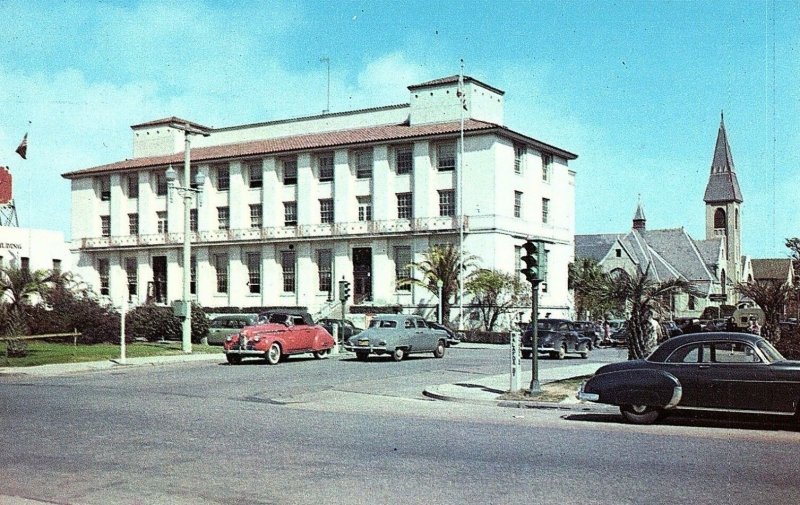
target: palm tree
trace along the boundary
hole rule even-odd
[[[695,295],[699,294],[692,284],[684,278],[676,278],[664,281],[657,281],[651,273],[651,267],[649,263],[644,271],[639,270],[634,276],[622,270],[610,279],[609,289],[605,296],[628,308],[630,315],[628,321],[628,344],[629,354],[628,359],[644,359],[653,349],[652,341],[648,338],[650,323],[649,314],[665,314],[668,310],[668,302],[675,293],[687,293]]]
[[[478,257],[466,254],[462,265],[460,250],[451,244],[445,245],[433,245],[423,253],[424,259],[419,262],[413,262],[409,265],[421,272],[421,279],[412,277],[399,281],[398,285],[408,285],[413,284],[423,287],[438,297],[439,292],[438,281],[442,282],[441,293],[441,299],[443,319],[443,324],[448,324],[452,298],[456,298],[459,291],[459,275],[462,270],[466,272],[475,267]]]
[[[37,270],[32,272],[28,269],[22,269],[14,266],[0,267],[0,303],[5,305],[9,319],[6,329],[6,333],[12,336],[21,335],[25,330],[24,306],[30,304],[43,296],[49,290],[50,274],[47,270]]]
[[[592,316],[600,316],[615,308],[613,301],[604,296],[609,280],[609,276],[605,274],[597,261],[591,258],[582,258],[569,265],[568,272],[568,287],[573,290],[578,319],[586,319]]]
[[[770,279],[762,279],[743,283],[738,283],[735,288],[737,292],[753,300],[764,312],[765,321],[762,330],[762,335],[773,343],[777,343],[780,339],[780,326],[779,324],[783,309],[789,298],[789,295],[793,292],[793,288],[786,283]]]

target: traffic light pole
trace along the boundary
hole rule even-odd
[[[530,394],[535,395],[541,393],[541,386],[539,381],[538,366],[538,293],[539,281],[535,282],[532,282],[532,313],[531,317],[532,335],[531,343],[532,347],[531,355],[532,359],[532,379],[530,385]]]

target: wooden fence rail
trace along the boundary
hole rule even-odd
[[[81,336],[80,332],[75,331],[68,333],[63,333],[45,334],[24,336],[14,337],[0,337],[0,342],[4,341],[21,340],[44,340],[58,338],[64,338],[73,337],[73,344],[77,346],[77,339]]]

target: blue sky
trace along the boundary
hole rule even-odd
[[[332,112],[408,102],[407,85],[458,73],[463,58],[466,74],[506,91],[506,126],[576,153],[577,233],[627,232],[639,197],[644,205],[648,228],[685,227],[694,238],[704,239],[704,193],[722,110],[744,200],[742,215],[744,253],[754,257],[785,257],[784,238],[800,236],[800,4],[795,0],[666,2],[469,1],[207,2],[42,1],[0,0],[0,19],[7,20],[0,39],[0,164],[12,168],[20,226],[61,230],[69,238],[70,184],[59,174],[131,157],[132,141],[130,125],[174,115],[215,127],[316,114],[326,108],[326,68],[320,57],[330,58]],[[28,160],[21,160],[14,152],[25,131],[29,132]]]

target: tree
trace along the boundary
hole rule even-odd
[[[617,273],[610,279],[605,296],[629,310],[628,326],[628,344],[629,354],[628,359],[644,359],[652,350],[652,344],[648,338],[650,313],[661,314],[668,312],[668,300],[676,293],[682,292],[694,295],[700,295],[690,282],[682,278],[677,278],[658,282],[650,272],[652,265],[648,264],[644,271],[638,271],[634,276],[622,270]]]
[[[531,302],[531,292],[530,285],[520,279],[519,275],[493,271],[486,269],[480,269],[472,275],[465,284],[465,290],[473,296],[472,305],[478,307],[486,331],[492,331],[499,317],[510,312],[514,307],[518,307],[523,305],[530,306]]]
[[[26,305],[30,305],[35,301],[40,300],[50,289],[49,281],[50,276],[49,272],[45,270],[32,271],[14,266],[0,267],[0,304],[6,305],[6,313],[8,317],[5,327],[5,334],[12,336],[18,336],[23,334],[28,330],[25,320],[24,309]]]
[[[568,266],[568,287],[573,291],[578,319],[588,319],[594,316],[603,316],[608,312],[619,308],[605,294],[608,290],[609,276],[605,274],[597,261],[591,258],[582,258]]]
[[[476,265],[477,257],[472,255],[465,255],[462,265],[460,250],[451,244],[444,245],[433,245],[423,253],[423,261],[410,263],[410,266],[418,270],[421,274],[421,278],[412,277],[398,282],[399,286],[412,284],[422,286],[437,297],[439,292],[438,281],[442,281],[441,296],[443,323],[448,325],[451,305],[450,300],[456,298],[459,292],[460,273],[469,271]]]
[[[748,282],[738,283],[735,288],[739,293],[753,300],[764,312],[765,319],[762,331],[762,335],[773,343],[777,343],[780,339],[780,321],[784,306],[793,290],[787,283],[771,279],[761,279]]]

